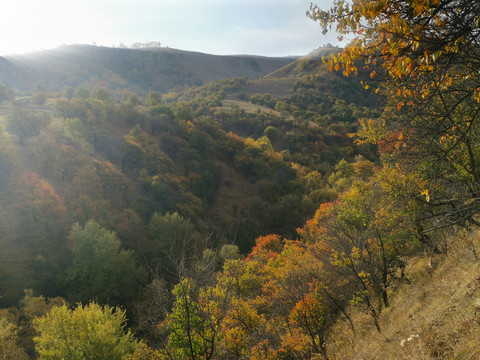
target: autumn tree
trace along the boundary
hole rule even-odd
[[[322,294],[322,289],[324,286],[315,281],[310,281],[310,291],[303,294],[302,298],[297,301],[290,314],[289,319],[292,325],[297,325],[301,331],[295,333],[287,343],[292,349],[298,353],[308,355],[312,352],[321,354],[326,359],[328,359],[326,340],[333,325],[337,319],[337,311],[332,307],[330,299]],[[304,348],[299,348],[295,342],[306,343],[310,346],[304,346]]]
[[[130,168],[140,168],[144,166],[145,162],[145,151],[142,145],[143,142],[145,146],[150,144],[145,144],[145,136],[141,136],[142,132],[141,127],[137,124],[129,133],[128,135],[124,136],[124,142],[122,145],[122,171],[126,171]]]
[[[367,70],[372,80],[363,84],[365,88],[373,87],[385,97],[387,103],[383,114],[377,119],[363,121],[361,135],[367,140],[383,145],[390,155],[390,160],[417,172],[421,178],[430,181],[417,200],[430,203],[430,210],[425,216],[427,221],[424,232],[446,226],[476,222],[473,218],[479,208],[480,176],[479,130],[478,123],[480,116],[480,92],[479,59],[480,3],[465,0],[403,1],[386,0],[371,2],[359,0],[348,1],[336,0],[332,9],[324,11],[313,4],[309,12],[310,17],[319,22],[325,32],[333,28],[339,33],[339,39],[346,35],[355,39],[337,55],[330,58],[329,63],[332,70],[342,68],[345,75]]]
[[[133,354],[129,355],[123,359],[128,360],[161,360],[165,359],[164,355],[158,350],[156,350],[146,345],[145,343],[141,342]]]
[[[201,291],[198,302],[202,317],[206,315],[210,325],[215,324],[218,337],[215,341],[214,358],[225,359],[256,359],[266,355],[269,359],[310,358],[317,356],[327,358],[326,342],[331,328],[345,305],[345,301],[334,299],[331,295],[330,284],[335,280],[327,278],[331,275],[324,272],[324,266],[311,249],[312,244],[299,241],[284,240],[279,235],[269,235],[256,238],[256,245],[245,260],[232,259],[225,261],[222,272],[218,274],[216,284]]]
[[[30,359],[25,352],[18,344],[18,328],[15,324],[11,322],[4,316],[0,316],[0,358],[5,359],[14,359],[25,360]]]
[[[341,301],[333,301],[328,291],[330,283],[323,265],[314,255],[308,244],[297,241],[285,241],[284,246],[277,256],[272,257],[264,268],[265,278],[261,297],[257,298],[256,302],[261,304],[260,308],[267,309],[264,314],[275,326],[280,345],[278,352],[292,355],[298,358],[308,358],[315,354],[319,354],[327,359],[326,343],[331,327],[337,319],[340,311]],[[274,344],[274,337],[270,337],[270,344]]]
[[[53,239],[59,240],[64,234],[64,221],[66,209],[64,205],[63,200],[56,192],[54,188],[46,181],[33,172],[27,171],[17,179],[14,191],[14,195],[17,202],[17,211],[19,224],[17,228],[19,236],[25,240],[37,243],[48,238],[52,241]]]
[[[65,304],[65,300],[59,297],[51,298],[47,298],[41,295],[35,296],[33,290],[27,288],[24,292],[24,297],[17,302],[15,307],[0,310],[0,319],[5,318],[7,327],[13,330],[11,334],[6,341],[15,339],[17,343],[28,355],[32,356],[35,352],[35,347],[33,339],[37,334],[33,323],[35,319],[48,313],[53,307]],[[22,358],[19,353],[17,356],[7,356],[6,359]]]
[[[4,212],[3,227],[4,242],[9,238],[7,247],[10,252],[16,254],[9,259],[9,265],[5,270],[12,273],[14,281],[10,281],[11,286],[18,287],[18,291],[23,291],[23,288],[32,288],[46,295],[51,295],[56,283],[56,278],[61,267],[65,265],[68,260],[68,255],[65,246],[65,228],[66,210],[63,200],[49,183],[33,172],[28,171],[21,175],[12,186],[9,198],[12,204],[7,207],[8,211]]]
[[[108,214],[110,214],[112,210],[112,204],[101,195],[103,192],[103,187],[102,180],[93,167],[89,163],[77,170],[72,180],[69,194],[69,202],[74,221],[77,221],[81,223],[86,223],[88,220],[93,219],[102,224],[108,224]]]
[[[371,315],[380,332],[379,315],[383,308],[389,306],[388,290],[392,282],[402,276],[404,268],[402,257],[415,247],[416,221],[416,209],[403,201],[404,197],[395,198],[400,194],[389,193],[389,185],[384,185],[382,176],[400,175],[390,170],[388,174],[384,173],[378,176],[375,183],[355,182],[350,190],[340,195],[336,202],[321,205],[314,218],[298,231],[305,242],[314,244],[311,250],[323,264],[327,272],[332,274],[331,278],[339,279],[336,285],[338,290],[343,287],[341,292],[335,291],[334,296],[338,298],[349,298],[352,302],[364,307]],[[399,183],[394,185],[400,187]]]
[[[71,145],[62,144],[62,142],[68,142],[64,139],[64,135],[60,133],[44,132],[28,143],[28,149],[37,163],[37,167],[42,175],[46,178],[58,181],[71,180],[78,167],[85,162],[85,156],[82,152],[80,146],[75,147]]]

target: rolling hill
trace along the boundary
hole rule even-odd
[[[127,88],[140,94],[153,90],[163,93],[177,87],[193,86],[220,79],[235,77],[259,78],[291,63],[296,58],[274,58],[244,55],[230,56],[219,56],[178,50],[167,48],[133,49],[99,47],[88,45],[65,45],[58,48],[24,55],[0,57],[0,83],[25,92],[33,91],[40,86],[46,91],[58,91],[67,86],[75,87],[82,86],[89,88],[105,86],[114,91]]]

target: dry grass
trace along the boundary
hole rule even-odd
[[[231,111],[231,107],[235,105],[239,107],[239,109],[243,110],[247,113],[249,113],[253,114],[259,111],[276,114],[274,115],[278,116],[282,115],[277,111],[271,109],[267,107],[250,103],[250,102],[235,100],[222,100],[222,107],[219,108],[226,111]]]
[[[290,77],[278,78],[264,78],[250,81],[244,86],[242,90],[249,96],[256,94],[263,94],[270,93],[273,97],[278,98],[286,97],[292,94],[293,90],[293,86],[295,82],[298,78],[294,76]]]
[[[402,283],[391,291],[391,306],[383,311],[381,318],[382,333],[378,333],[369,317],[356,309],[352,310],[356,333],[353,333],[347,324],[339,323],[334,330],[329,346],[331,358],[338,359],[480,359],[480,285],[480,265],[471,249],[471,245],[480,245],[480,233],[465,234],[458,232],[449,239],[450,249],[448,255],[420,256],[410,259],[407,269],[410,284]]]

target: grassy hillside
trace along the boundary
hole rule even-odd
[[[333,54],[337,54],[340,50],[339,48],[329,47],[324,47],[316,50],[305,56],[301,57],[282,67],[277,69],[271,73],[265,76],[267,79],[274,78],[278,79],[285,78],[298,78],[306,75],[310,75],[316,71],[314,70],[319,70],[319,64],[321,64],[323,59],[328,57]]]
[[[280,67],[260,78],[252,79],[241,89],[240,93],[247,98],[256,94],[270,94],[277,99],[288,97],[295,92],[295,83],[301,82],[310,77],[321,79],[328,79],[332,86],[335,81],[342,81],[342,78],[337,76],[339,74],[331,74],[322,60],[322,57],[338,52],[339,48],[320,48],[310,54],[292,61],[284,66]],[[238,97],[239,93],[228,96],[234,96]]]
[[[291,62],[293,58],[272,58],[253,56],[219,56],[176,50],[167,48],[139,49],[108,48],[86,45],[65,45],[53,50],[46,50],[34,53],[0,58],[0,83],[22,91],[33,91],[39,86],[48,91],[58,91],[68,86],[93,88],[99,86],[106,86],[112,91],[129,89],[143,95],[151,90],[165,92],[176,87],[185,87],[230,77],[246,77],[253,79],[263,76]]]

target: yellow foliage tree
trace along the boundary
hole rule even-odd
[[[107,306],[103,307],[95,303],[84,306],[80,304],[72,310],[65,306],[55,307],[47,314],[34,320],[34,324],[39,335],[34,338],[39,359],[69,359],[73,360],[88,359],[110,359],[114,360],[123,359],[135,352],[139,345],[129,330],[125,331],[126,322],[125,311]]]

